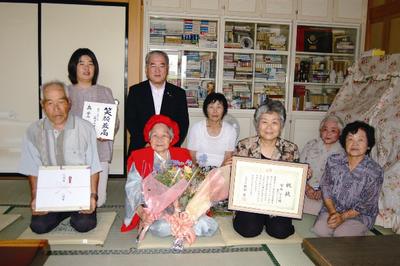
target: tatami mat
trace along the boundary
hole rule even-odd
[[[69,218],[65,220],[57,227],[52,231],[48,233],[44,234],[39,234],[33,233],[29,227],[22,233],[19,239],[48,239],[50,245],[103,245],[105,241],[116,216],[116,212],[102,212],[97,214],[97,226],[92,230],[88,232],[84,233],[78,233],[70,226],[69,222]]]
[[[185,247],[197,248],[208,247],[238,246],[258,245],[263,244],[301,243],[302,238],[296,233],[285,239],[277,239],[270,236],[263,231],[260,236],[249,238],[243,237],[234,231],[232,224],[232,217],[227,216],[221,217],[215,217],[219,225],[219,229],[213,237],[197,237],[196,241],[190,247],[187,243]],[[138,243],[138,249],[157,248],[169,248],[173,245],[174,237],[169,237],[161,238],[154,236],[149,232],[148,232],[143,240]]]
[[[174,237],[169,237],[161,238],[153,235],[148,231],[144,239],[138,243],[138,249],[155,248],[171,248],[174,241]],[[220,247],[225,246],[225,242],[222,237],[221,233],[219,230],[211,237],[197,237],[194,243],[190,246],[189,244],[185,243],[185,248],[193,248],[216,247]]]
[[[297,243],[301,243],[302,239],[296,232],[292,235],[285,239],[279,239],[269,236],[264,230],[258,237],[248,238],[243,237],[236,232],[233,228],[232,223],[232,217],[217,217],[218,224],[219,224],[223,240],[227,246],[242,245],[251,245],[264,244]]]
[[[52,253],[45,265],[69,266],[77,263],[88,266],[95,265],[130,265],[175,266],[180,265],[201,266],[205,265],[209,266],[264,265],[294,265],[307,266],[313,264],[303,252],[300,245],[301,238],[315,237],[314,233],[310,230],[315,220],[316,216],[304,214],[301,220],[292,220],[296,233],[295,239],[278,240],[264,239],[259,242],[237,242],[229,244],[223,237],[224,226],[233,231],[231,217],[220,217],[226,222],[221,225],[221,231],[213,238],[199,238],[194,246],[186,248],[183,252],[175,253],[171,251],[173,238],[160,239],[150,235],[143,241],[139,250],[136,241],[136,229],[126,233],[120,233],[120,228],[124,215],[124,179],[109,179],[106,206],[98,209],[98,215],[110,212],[116,212],[116,215],[102,246],[94,245],[50,244]],[[30,194],[28,180],[0,180],[0,213],[7,211],[8,215],[20,215],[20,218],[0,232],[0,239],[16,239],[29,227],[31,212],[29,206]],[[385,232],[391,229],[376,228]],[[268,237],[264,230],[262,236]],[[153,242],[158,242],[157,247]]]
[[[11,206],[0,206],[0,214],[4,214],[10,207]]]
[[[271,251],[274,257],[279,263],[281,265],[285,265],[306,266],[310,266],[314,265],[309,259],[306,254],[302,251],[301,245],[302,244],[299,243],[295,244],[274,244],[268,245],[269,250]],[[290,256],[287,255],[290,254]]]
[[[21,215],[17,214],[0,214],[0,231],[1,231],[8,226],[17,220]]]
[[[46,262],[46,266],[69,266],[78,264],[87,266],[90,265],[97,265],[130,266],[134,265],[151,266],[229,266],[241,266],[245,265],[258,266],[275,266],[265,251],[258,251],[256,252],[237,252],[215,253],[199,253],[177,254],[160,254],[138,255],[109,255],[85,256],[81,255],[65,256],[50,256]]]

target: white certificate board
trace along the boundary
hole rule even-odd
[[[234,210],[265,214],[295,218],[301,218],[304,200],[304,194],[306,182],[308,166],[307,164],[293,163],[278,161],[237,157],[233,157],[228,208]]]
[[[90,208],[91,179],[90,174],[90,166],[41,166],[38,175],[36,197],[36,211],[68,211],[89,210]]]
[[[116,120],[117,110],[117,104],[113,104],[93,102],[85,101],[83,109],[82,118],[90,122],[95,127],[96,133],[97,138],[100,138],[110,140],[114,140],[114,132]]]

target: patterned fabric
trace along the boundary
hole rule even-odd
[[[340,117],[346,123],[356,120],[362,120],[375,127],[376,131],[376,144],[371,153],[371,157],[383,167],[385,176],[382,189],[379,200],[379,213],[375,223],[391,229],[395,232],[400,233],[400,141],[399,143],[400,135],[400,84],[399,80],[400,76],[400,54],[396,54],[380,57],[368,57],[359,59],[354,66],[349,69],[350,73],[346,79],[344,84],[337,95],[329,111],[330,114],[334,114]]]
[[[378,211],[378,200],[383,181],[383,169],[373,160],[369,156],[365,156],[363,160],[358,164],[356,168],[351,171],[348,166],[348,162],[347,155],[343,154],[334,154],[328,158],[326,165],[325,171],[321,179],[320,185],[324,199],[332,199],[335,204],[336,210],[341,213],[348,210],[353,209],[360,213],[355,219],[360,221],[370,229],[373,227]],[[325,206],[321,210],[320,214],[328,212]]]
[[[284,139],[278,138],[276,144],[276,148],[277,148],[271,158],[273,160],[277,160],[291,162],[299,162],[299,153],[297,145]],[[259,136],[254,136],[242,140],[238,142],[235,153],[236,156],[239,156],[262,159],[261,149],[261,145]]]
[[[326,162],[328,157],[333,154],[338,153],[343,153],[344,151],[339,142],[334,143],[328,151],[321,138],[317,138],[319,139],[314,139],[308,142],[304,147],[300,155],[300,162],[308,163],[312,171],[312,177],[308,180],[308,184],[314,188],[318,188],[321,177],[324,171]]]

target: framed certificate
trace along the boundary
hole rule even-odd
[[[90,173],[90,166],[49,166],[45,167],[43,166],[39,168],[36,195],[36,211],[67,211],[90,210],[90,195],[91,191],[90,186],[91,182]]]
[[[239,157],[233,157],[230,186],[228,209],[264,214],[295,218],[301,218],[304,200],[304,195],[308,168],[307,164],[296,163]]]

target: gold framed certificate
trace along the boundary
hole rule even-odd
[[[295,218],[301,218],[304,200],[304,196],[308,169],[308,164],[292,163],[280,161],[239,157],[233,157],[232,165],[228,208],[233,210]]]

